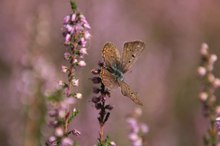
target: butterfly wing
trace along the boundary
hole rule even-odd
[[[137,94],[137,92],[135,92],[130,88],[128,84],[123,81],[122,81],[119,83],[121,88],[121,93],[125,96],[129,97],[133,102],[139,105],[143,105]]]
[[[102,82],[107,88],[111,89],[119,87],[119,84],[117,80],[108,70],[103,67],[102,66],[100,74]]]
[[[111,43],[106,43],[104,46],[104,47],[102,51],[102,56],[104,60],[106,67],[109,68],[114,67],[112,66],[117,67],[120,63],[120,54],[117,48]]]
[[[133,41],[131,42],[126,42],[124,45],[122,56],[122,72],[124,73],[128,71],[132,66],[134,64],[138,57],[141,53],[145,47],[145,46],[144,42],[138,41]]]

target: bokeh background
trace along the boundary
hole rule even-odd
[[[130,72],[126,74],[125,79],[134,90],[138,92],[144,103],[142,120],[150,127],[147,136],[148,146],[202,146],[202,136],[207,127],[207,121],[203,118],[201,105],[198,99],[199,85],[199,80],[196,75],[196,71],[200,58],[199,50],[202,42],[208,43],[212,52],[220,56],[220,1],[208,0],[187,0],[183,1],[173,0],[160,1],[140,0],[136,1],[120,0],[77,0],[78,8],[86,17],[92,28],[91,30],[92,38],[89,44],[88,56],[86,56],[87,66],[80,70],[80,90],[84,96],[79,105],[81,112],[72,125],[83,133],[77,140],[84,146],[91,146],[97,142],[98,132],[97,112],[90,101],[92,96],[92,83],[87,79],[91,77],[90,70],[97,66],[97,62],[101,59],[101,49],[106,42],[114,42],[121,50],[125,41],[140,40],[146,42],[146,49],[140,57]],[[65,63],[63,57],[65,49],[63,45],[62,29],[63,17],[71,12],[68,0],[19,0],[15,1],[1,0],[0,5],[0,94],[1,99],[0,106],[0,144],[6,146],[23,146],[42,145],[38,142],[34,142],[35,138],[41,134],[48,136],[50,132],[40,115],[45,112],[44,99],[38,99],[40,91],[54,88],[59,80],[66,77],[61,72],[60,66]],[[127,137],[128,129],[125,118],[136,106],[129,100],[121,95],[120,90],[114,90],[109,101],[114,107],[106,127],[105,132],[120,146],[130,145]],[[215,73],[218,77],[220,73],[220,62],[216,62]],[[34,125],[42,125],[47,130],[41,130]],[[47,81],[43,88],[39,88],[42,82]],[[220,92],[215,93],[218,97]]]

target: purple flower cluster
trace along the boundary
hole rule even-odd
[[[76,12],[69,15],[64,18],[64,28],[63,35],[65,39],[64,43],[66,47],[70,49],[71,51],[64,54],[65,59],[72,62],[73,63],[83,67],[84,66],[86,66],[86,62],[83,60],[84,56],[84,55],[88,54],[87,51],[87,43],[90,38],[91,38],[91,33],[90,35],[89,31],[91,28],[84,15],[78,12]]]
[[[100,69],[103,65],[104,64],[100,62],[98,65],[99,65],[99,68],[95,69],[94,68],[91,72],[94,76],[91,80],[95,86],[93,89],[93,93],[96,95],[92,98],[92,101],[95,105],[95,107],[98,111],[99,109],[99,115],[98,119],[100,127],[99,134],[99,141],[102,143],[104,143],[104,132],[103,130],[104,126],[108,119],[110,115],[110,112],[113,108],[113,106],[109,104],[106,104],[106,101],[109,96],[110,98],[110,93],[109,91],[104,85],[101,80],[100,75],[99,77],[100,73],[101,69]]]
[[[52,120],[48,123],[54,130],[54,134],[48,140],[46,144],[49,146],[57,145],[64,146],[72,146],[76,142],[69,138],[70,133],[71,134],[79,137],[80,133],[77,129],[69,129],[69,124],[79,112],[75,106],[77,99],[82,99],[82,94],[78,92],[75,92],[75,88],[79,86],[79,80],[76,76],[77,67],[82,67],[86,66],[86,62],[84,60],[84,56],[88,54],[87,51],[87,43],[91,36],[89,32],[91,28],[86,19],[85,16],[75,10],[69,15],[64,18],[64,24],[63,35],[65,39],[64,44],[67,48],[64,54],[64,59],[68,62],[68,66],[62,64],[61,68],[63,73],[67,74],[68,81],[58,81],[61,88],[58,95],[54,95],[54,97],[59,96],[63,97],[50,104],[51,108],[48,113]]]
[[[141,146],[146,145],[144,141],[144,136],[149,130],[147,125],[138,121],[138,119],[141,115],[142,114],[142,110],[139,108],[137,108],[132,115],[127,118],[127,122],[129,126],[130,130],[129,137],[130,142],[131,140],[132,146]]]

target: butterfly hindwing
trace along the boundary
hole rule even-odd
[[[121,61],[122,65],[122,69],[123,73],[127,72],[132,66],[134,64],[138,57],[141,53],[143,50],[145,46],[144,42],[138,41],[135,41],[131,42],[126,42],[124,45]]]
[[[103,67],[102,66],[100,74],[102,82],[107,88],[111,89],[119,87],[119,84],[117,80],[108,70]]]
[[[111,68],[113,66],[118,66],[120,63],[120,53],[117,48],[116,48],[114,44],[110,43],[106,43],[104,46],[103,50],[102,51],[102,56],[104,60],[106,67]]]
[[[139,98],[137,94],[137,92],[133,91],[129,86],[128,84],[123,81],[121,81],[119,82],[121,89],[121,93],[125,96],[129,97],[133,102],[139,105],[143,105]]]

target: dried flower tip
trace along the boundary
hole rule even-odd
[[[76,93],[75,97],[78,99],[81,99],[82,98],[82,94],[80,93]]]
[[[87,48],[81,48],[80,50],[80,54],[85,55],[89,54],[87,52]]]
[[[98,97],[93,97],[92,100],[93,103],[98,103],[101,99]]]
[[[213,63],[217,61],[218,57],[217,59],[217,55],[213,54],[211,56],[210,54],[209,62],[213,64]]]
[[[67,66],[62,65],[61,68],[63,73],[67,73],[68,69],[69,70]]]
[[[58,137],[62,137],[64,133],[63,129],[60,127],[59,127],[55,129],[55,135]]]
[[[113,106],[112,106],[108,104],[108,105],[105,106],[106,109],[111,110],[113,109]]]
[[[62,139],[61,146],[73,146],[73,142],[70,138],[66,137]]]
[[[216,78],[215,78],[213,82],[213,86],[216,88],[220,87],[220,79]]]
[[[80,60],[78,63],[78,65],[82,67],[86,66],[86,62],[84,60]]]
[[[98,65],[101,67],[105,66],[104,65],[104,63],[100,61],[99,61]]]
[[[79,87],[79,79],[72,79],[72,85],[77,87],[78,85]]]
[[[201,92],[199,95],[199,99],[204,102],[205,101],[208,99],[208,94],[205,92]]]
[[[75,129],[73,129],[72,132],[73,135],[77,136],[81,135],[81,132]]]
[[[99,77],[95,77],[91,78],[91,79],[94,84],[98,84],[101,83],[101,78]]]
[[[206,73],[207,71],[205,67],[201,66],[199,67],[198,67],[197,71],[199,76],[203,77]]]
[[[201,55],[206,56],[208,55],[208,45],[205,43],[204,42],[201,46],[201,47],[200,51]]]
[[[96,87],[93,87],[93,93],[97,94],[98,93],[100,92],[100,89]]]

